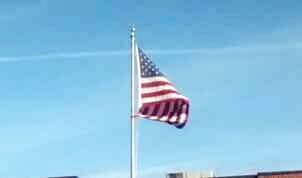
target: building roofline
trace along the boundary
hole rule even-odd
[[[279,171],[265,172],[258,172],[257,176],[258,174],[258,176],[265,175],[274,175],[285,174],[289,174],[302,173],[302,170],[290,170],[288,171]]]
[[[255,177],[258,175],[256,174],[247,174],[243,175],[237,175],[223,176],[214,176],[214,178],[233,178],[248,177]]]
[[[50,178],[78,178],[78,176],[56,176],[54,177],[47,177]]]

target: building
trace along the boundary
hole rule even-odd
[[[196,172],[188,171],[186,172],[170,173],[166,175],[166,178],[205,178],[214,177],[213,172],[200,172],[194,171]]]
[[[302,178],[302,170],[296,170],[294,171],[285,171],[267,172],[260,172],[256,174],[250,175],[244,175],[232,176],[228,176],[214,177],[217,178]]]
[[[61,176],[59,177],[47,177],[50,178],[80,178],[77,176]]]
[[[166,175],[166,178],[302,178],[302,170],[296,170],[294,171],[287,171],[269,172],[260,172],[256,174],[244,175],[225,176],[217,176],[217,177],[212,173],[207,174],[198,172],[184,172],[174,173],[170,173]]]

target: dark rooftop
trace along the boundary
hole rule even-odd
[[[78,178],[78,176],[61,176],[59,177],[47,177],[50,178]]]
[[[226,176],[219,176],[214,178],[284,178],[302,178],[302,170],[291,170],[289,171],[282,171],[264,172],[260,172],[256,174],[252,175],[244,175]]]
[[[216,177],[215,175],[215,178],[255,178],[258,176],[256,175],[237,175],[233,176],[220,176]]]
[[[301,174],[302,172],[302,170],[291,170],[289,171],[280,171],[266,172],[260,172],[258,173],[259,177],[261,174],[261,176],[274,175],[290,174]]]

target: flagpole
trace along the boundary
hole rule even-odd
[[[130,178],[136,178],[136,131],[135,104],[134,102],[135,98],[135,89],[134,85],[135,79],[135,29],[133,26],[131,29],[131,142],[131,151],[130,156],[131,154],[130,163]]]

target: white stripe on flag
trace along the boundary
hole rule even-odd
[[[141,90],[143,94],[148,93],[159,92],[165,90],[171,90],[177,92],[176,88],[171,85],[167,84],[168,85],[165,85],[153,87],[142,88],[142,90]]]
[[[160,76],[155,76],[157,77],[153,77],[143,78],[142,76],[141,81],[142,83],[146,83],[157,82],[169,82],[170,84],[170,82],[167,78]]]
[[[187,108],[187,104],[185,104],[182,108],[182,112],[180,116],[179,123],[181,124],[185,122],[186,120],[187,115],[186,112]]]
[[[143,98],[142,99],[142,103],[147,103],[156,102],[169,99],[183,99],[188,101],[188,98],[182,95],[175,93],[168,93],[170,94],[166,94],[158,96]]]
[[[186,113],[183,113],[180,115],[179,124],[182,124],[186,121],[187,115]]]

